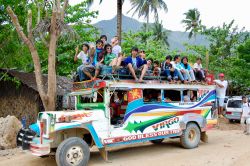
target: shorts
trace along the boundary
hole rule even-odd
[[[143,69],[144,65],[143,65],[138,68],[134,68],[136,67],[132,66],[135,72],[141,72]],[[127,66],[126,65],[126,69],[129,70]]]
[[[86,65],[81,69],[85,72],[91,73],[95,71],[95,67],[93,65],[89,64],[87,65]]]
[[[96,67],[97,70],[102,70],[102,69],[104,65],[105,64],[97,64]]]
[[[217,98],[217,104],[219,107],[223,107],[224,105],[224,98]]]
[[[242,124],[246,124],[246,120],[250,117],[241,117],[240,123]]]

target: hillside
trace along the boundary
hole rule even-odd
[[[188,33],[186,32],[174,31],[170,31],[169,34],[168,40],[170,45],[170,49],[172,50],[176,50],[176,49],[181,51],[185,50],[185,46],[184,48],[183,43],[187,43],[194,44],[199,45],[197,44],[204,45],[208,45],[208,42],[203,35],[197,35],[195,39],[188,40]],[[109,42],[110,40],[112,37],[112,36],[116,35],[116,17],[113,18],[109,20],[103,20],[93,25],[95,26],[100,30],[101,34],[106,34],[108,37]],[[127,32],[130,30],[135,32],[139,30],[143,23],[139,21],[129,17],[123,15],[123,23],[122,28],[123,32]]]

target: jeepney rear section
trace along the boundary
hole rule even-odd
[[[107,134],[108,126],[108,121],[105,115],[103,110],[94,110],[88,111],[84,110],[78,111],[63,111],[43,112],[39,113],[38,116],[37,122],[34,128],[30,129],[22,129],[18,135],[17,141],[23,148],[25,150],[29,149],[33,155],[42,156],[50,154],[52,150],[57,148],[62,141],[70,137],[77,137],[82,138],[91,146],[95,144],[99,140],[94,140],[92,135],[94,131],[95,136],[97,132],[103,135]],[[95,131],[94,126],[98,126],[96,129]]]

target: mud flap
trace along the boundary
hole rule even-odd
[[[108,162],[108,151],[104,148],[100,148],[99,151],[103,159],[107,162]]]
[[[208,134],[207,136],[206,132],[202,132],[201,135],[201,141],[205,143],[208,143]]]

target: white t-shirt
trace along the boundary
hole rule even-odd
[[[118,56],[118,54],[122,52],[121,46],[117,45],[113,46],[112,50],[112,54],[113,52],[116,56],[117,58]]]
[[[202,68],[202,64],[195,63],[193,67],[195,69],[201,70]]]
[[[223,88],[222,88],[217,85],[216,86],[216,92],[217,98],[225,98],[227,86],[228,86],[228,82],[226,80],[222,81],[220,80],[216,80],[214,81],[224,86]]]
[[[173,68],[175,69],[176,67],[176,65],[174,61],[169,62],[171,63]]]
[[[81,59],[83,64],[89,63],[88,62],[88,52],[86,55],[82,50],[77,56],[78,59]]]
[[[182,70],[183,68],[180,63],[177,63],[176,65],[175,61],[171,61],[170,63],[171,63],[173,68],[178,70]]]
[[[249,115],[250,110],[249,105],[248,103],[244,103],[242,106],[242,117],[248,117]]]

